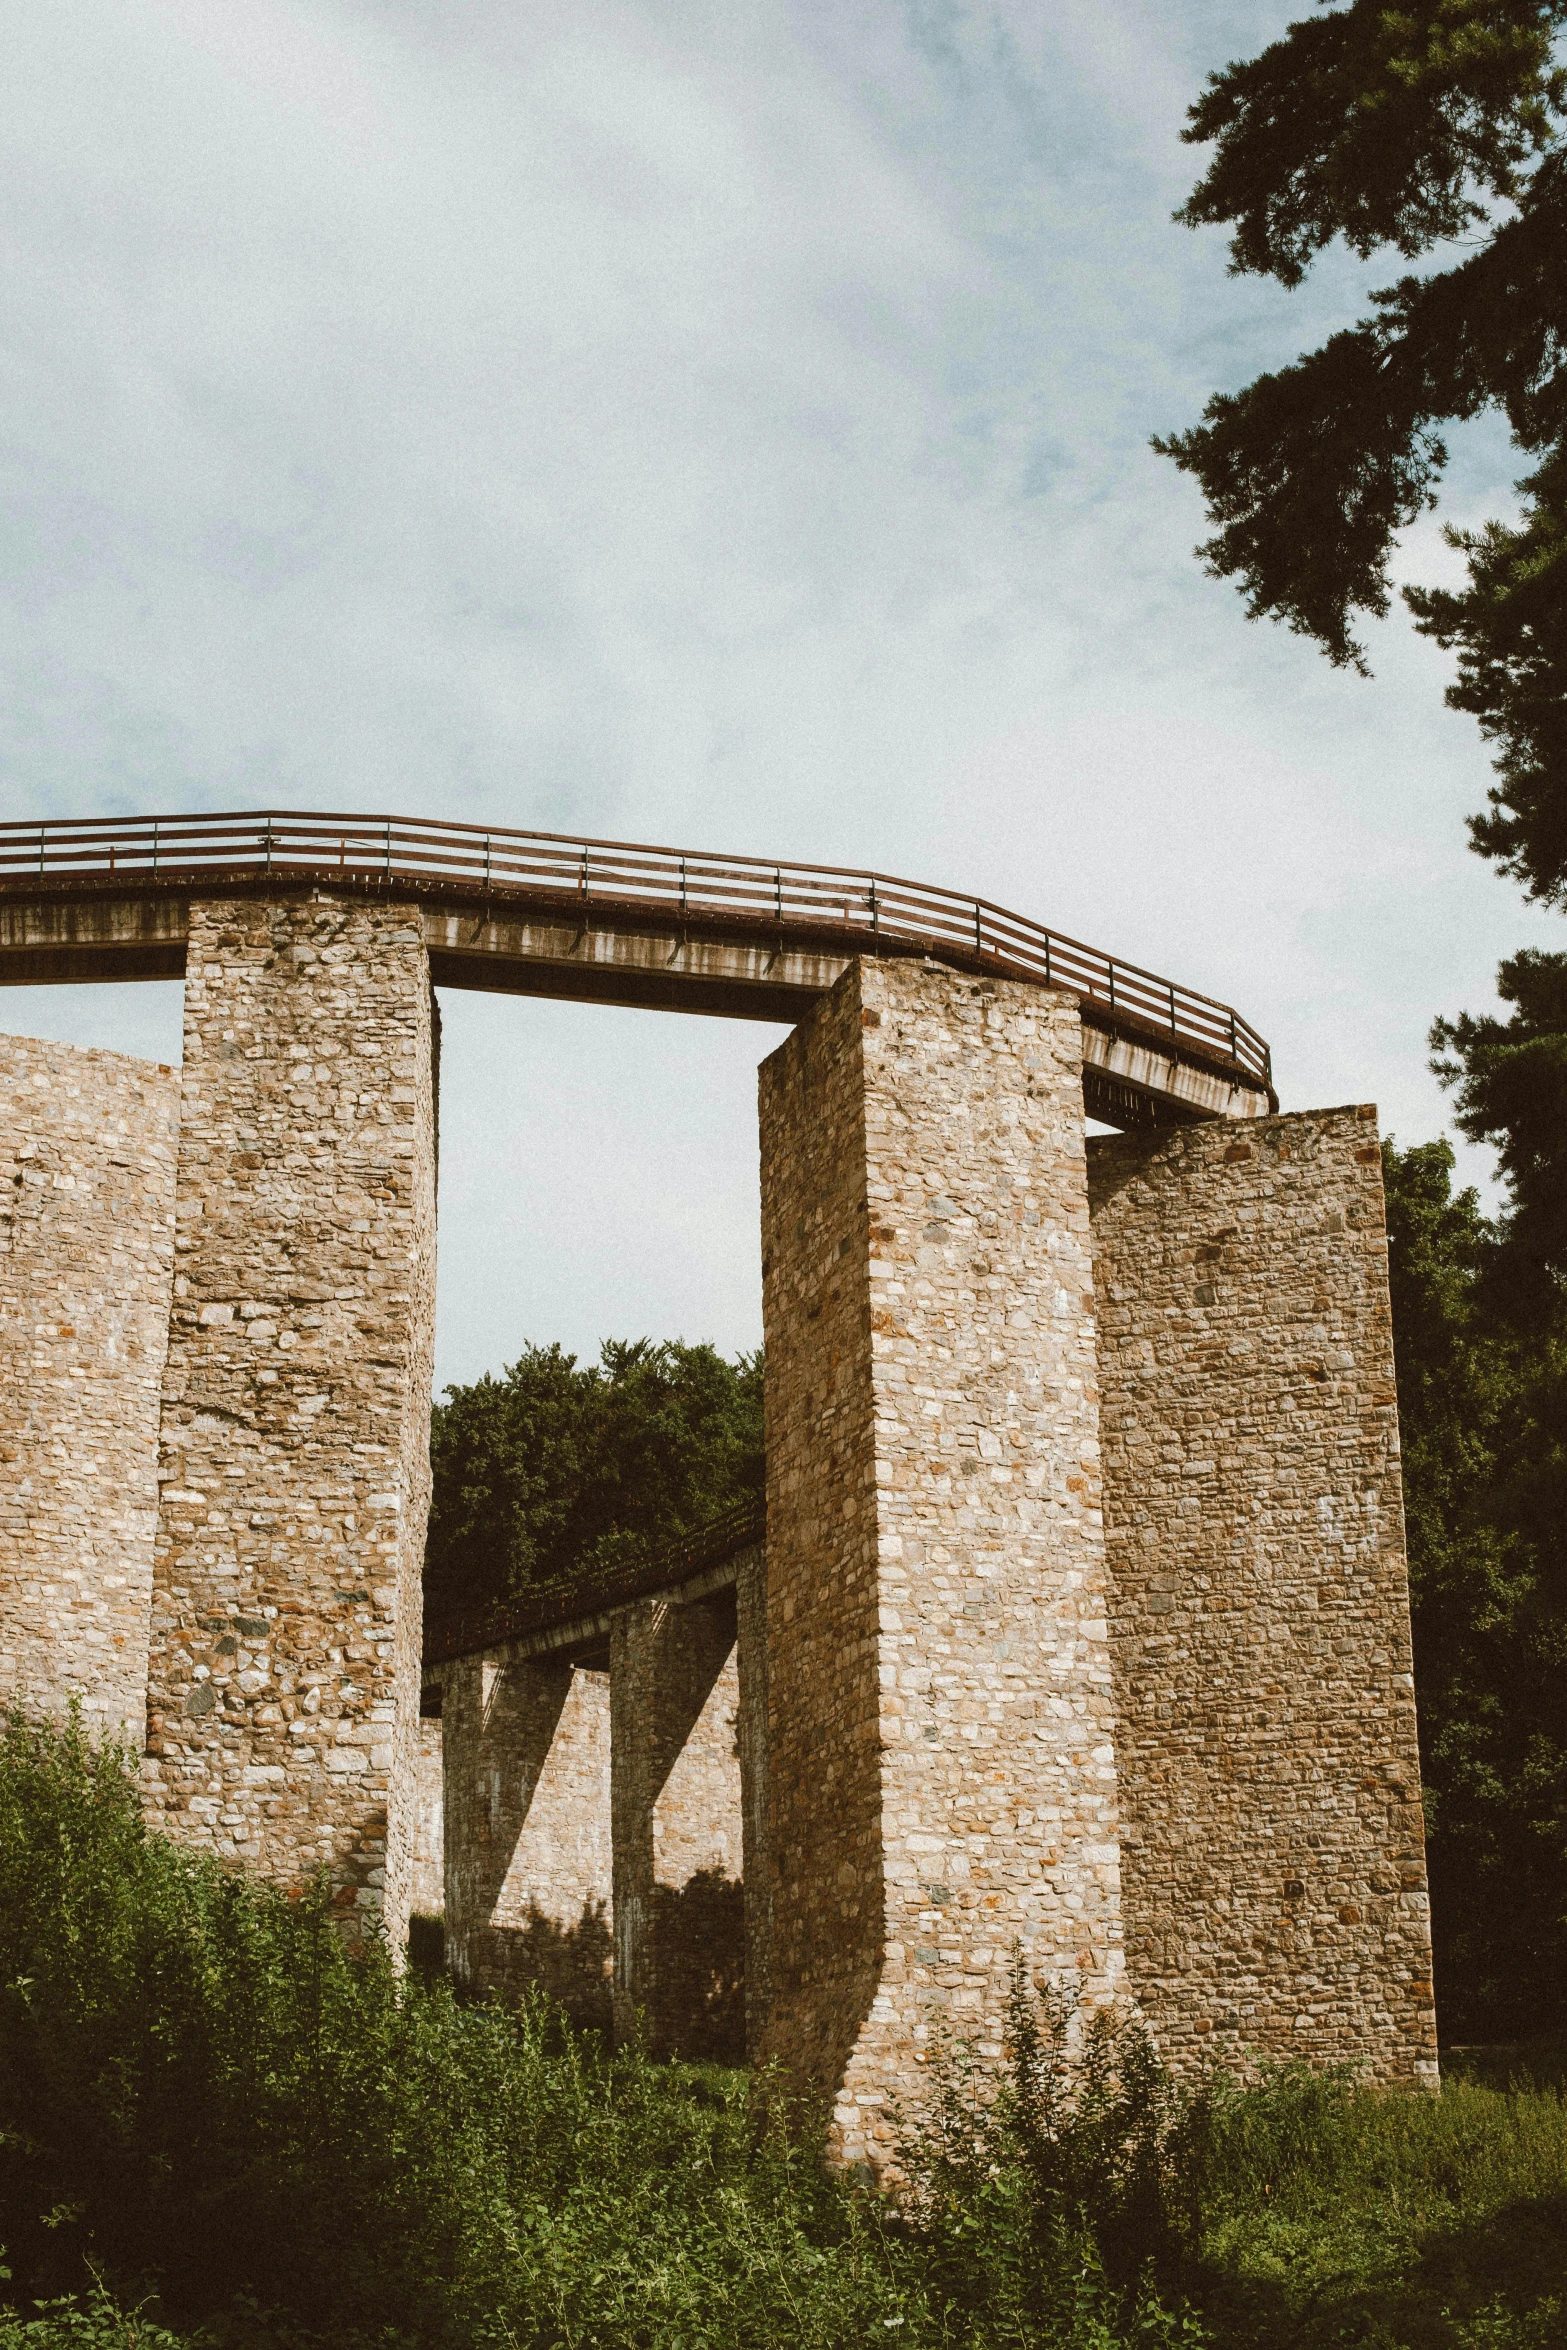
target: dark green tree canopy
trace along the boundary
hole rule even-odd
[[[502,1376],[448,1389],[432,1420],[433,1493],[425,1565],[426,1609],[433,1616],[491,1604],[604,1567],[634,1564],[763,1490],[761,1354],[729,1363],[710,1346],[645,1341],[604,1343],[598,1365],[583,1366],[557,1346],[527,1348]]]
[[[1509,1019],[1465,1014],[1436,1023],[1431,1036],[1438,1049],[1437,1072],[1456,1089],[1456,1123],[1470,1139],[1495,1144],[1510,1200],[1501,1220],[1496,1263],[1504,1295],[1525,1319],[1552,1319],[1567,1299],[1567,1081],[1567,956],[1526,949],[1501,964],[1497,990],[1514,1009]]]
[[[1440,427],[1494,409],[1504,413],[1521,452],[1539,461],[1523,480],[1521,524],[1450,536],[1470,561],[1466,592],[1406,591],[1420,628],[1457,653],[1460,676],[1448,700],[1475,715],[1496,746],[1499,784],[1474,839],[1539,897],[1567,902],[1567,790],[1561,728],[1567,713],[1567,535],[1562,508],[1567,442],[1567,75],[1558,59],[1567,0],[1422,0],[1394,9],[1381,0],[1353,0],[1295,24],[1257,58],[1217,73],[1189,117],[1187,139],[1218,142],[1211,166],[1178,217],[1193,225],[1231,224],[1233,268],[1297,285],[1315,255],[1340,236],[1362,257],[1388,246],[1409,259],[1457,237],[1474,247],[1451,267],[1401,279],[1372,298],[1371,313],[1292,365],[1209,401],[1202,425],[1155,443],[1201,483],[1215,532],[1199,550],[1212,574],[1238,581],[1252,616],[1275,616],[1319,643],[1335,663],[1365,667],[1352,616],[1386,614],[1394,537],[1429,505],[1448,454]]]
[[[1476,533],[1448,530],[1447,537],[1468,559],[1469,583],[1465,591],[1407,588],[1402,592],[1420,630],[1457,655],[1459,676],[1446,697],[1451,705],[1472,713],[1496,748],[1500,786],[1490,792],[1491,812],[1471,819],[1473,844],[1535,896],[1562,903],[1567,872],[1567,455],[1559,448],[1524,482],[1525,512],[1518,528],[1492,521]]]
[[[1213,75],[1188,119],[1188,143],[1218,142],[1214,161],[1178,217],[1189,225],[1235,223],[1232,267],[1298,285],[1313,256],[1340,236],[1363,258],[1386,244],[1408,257],[1488,222],[1486,199],[1519,198],[1531,163],[1551,147],[1567,98],[1567,77],[1554,57],[1554,40],[1565,10],[1536,0],[1422,0],[1397,8],[1381,0],[1356,1],[1295,24],[1256,58]]]
[[[1402,1151],[1386,1144],[1391,1280],[1421,1746],[1432,1884],[1438,2011],[1447,2038],[1500,2038],[1529,2034],[1567,2019],[1567,1561],[1560,1534],[1567,1503],[1567,1334],[1521,1328],[1499,1301],[1498,1264],[1509,1248],[1470,1190],[1452,1192],[1452,1147],[1440,1141]]]

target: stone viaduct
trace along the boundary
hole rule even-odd
[[[286,814],[0,828],[0,980],[185,978],[183,1075],[113,1055],[0,1037],[0,1689],[143,1745],[148,1812],[168,1832],[290,1887],[325,1866],[348,1931],[402,1938],[438,1811],[448,1952],[476,1985],[541,1976],[586,2015],[647,2023],[658,2046],[778,2059],[832,2100],[841,2155],[879,2165],[941,2021],[994,2050],[1012,1958],[1092,2004],[1130,1997],[1177,2068],[1220,2054],[1356,2061],[1383,2081],[1433,2080],[1436,2057],[1378,1132],[1367,1105],[1279,1116],[1265,1045],[1229,1008],[981,902],[876,876],[413,821]],[[767,1508],[639,1576],[475,1623],[420,1626],[435,1268],[439,985],[558,995],[792,1024],[760,1070]]]

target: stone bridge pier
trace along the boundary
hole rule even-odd
[[[976,980],[912,961],[857,964],[761,1069],[768,1500],[768,1682],[774,1926],[772,2001],[762,2049],[831,2097],[842,2156],[879,2165],[891,2152],[890,2101],[917,2104],[932,2032],[941,2018],[987,2053],[999,2053],[1013,1952],[1036,1980],[1068,1985],[1091,2006],[1124,1991],[1113,1680],[1101,1505],[1092,1264],[1077,1006],[1051,990]]]
[[[446,1956],[468,1989],[510,1995],[540,1982],[576,2017],[625,2039],[641,2034],[654,2053],[739,2061],[756,2035],[767,1976],[764,1587],[761,1552],[753,1547],[690,1584],[428,1668],[425,1689],[438,1699],[441,1721]]]
[[[395,903],[301,897],[193,903],[189,913],[173,1296],[164,1382],[148,1684],[148,1804],[156,1825],[291,1887],[325,1867],[349,1932],[382,1921],[396,1948],[406,1934],[418,1728],[422,1556],[428,1499],[435,1228],[433,997],[417,913]]]

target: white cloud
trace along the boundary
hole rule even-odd
[[[1194,416],[1207,390],[1295,350],[1364,279],[1336,266],[1302,298],[1224,279],[1221,245],[1168,224],[1196,164],[1177,132],[1203,69],[1256,45],[1286,8],[880,4],[427,6],[257,0],[249,8],[6,5],[0,367],[0,742],[11,814],[272,804],[377,807],[869,863],[978,889],[1233,1000],[1272,1037],[1287,1102],[1374,1096],[1411,1136],[1441,1120],[1422,1045],[1432,1012],[1486,1000],[1496,955],[1542,924],[1465,852],[1461,816],[1482,799],[1487,770],[1471,725],[1441,712],[1442,660],[1397,622],[1378,632],[1376,684],[1333,676],[1310,648],[1258,628],[1189,559],[1201,514],[1146,437]],[[735,1346],[756,1332],[753,1144],[736,1079],[764,1032],[476,1003],[456,1006],[447,1110],[443,1366],[467,1374],[534,1335],[579,1343],[662,1316]],[[102,1035],[154,1015],[102,990],[55,1004]],[[1477,442],[1461,484],[1467,509],[1513,468]],[[485,1069],[516,1051],[505,1126],[481,1115]]]

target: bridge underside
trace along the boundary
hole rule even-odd
[[[438,986],[794,1025],[826,994],[858,955],[919,955],[928,941],[848,930],[807,933],[797,924],[771,935],[751,923],[727,925],[709,916],[687,924],[627,907],[500,906],[477,901],[425,903],[420,910],[432,976]],[[183,978],[192,900],[171,892],[89,891],[78,885],[71,894],[0,900],[0,985]],[[1087,1116],[1118,1128],[1267,1116],[1277,1105],[1251,1072],[1223,1058],[1201,1055],[1147,1021],[1082,998],[1083,1088]],[[212,878],[201,898],[307,893],[313,877],[292,872],[286,882]],[[962,957],[945,945],[931,958],[946,966],[1015,977],[998,957]],[[344,895],[343,877],[323,871],[316,884]]]

